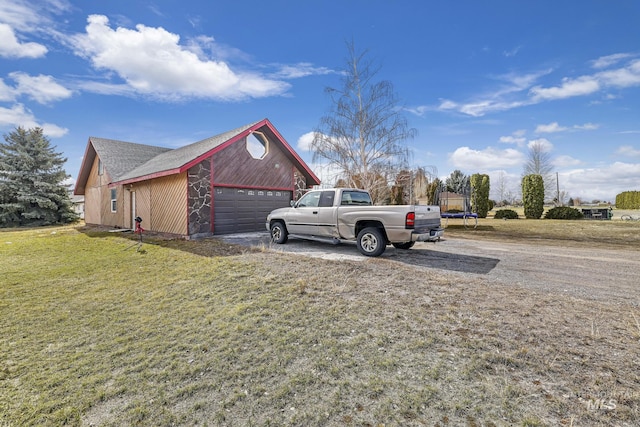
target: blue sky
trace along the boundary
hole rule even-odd
[[[67,157],[66,171],[76,178],[89,135],[169,147],[179,147],[266,117],[322,178],[323,168],[312,164],[312,154],[307,149],[311,134],[330,105],[323,89],[340,86],[340,72],[347,54],[345,42],[351,40],[381,66],[377,79],[392,81],[410,125],[419,132],[410,143],[414,165],[435,167],[442,178],[459,168],[466,174],[489,173],[494,189],[501,180],[508,191],[517,194],[529,144],[537,142],[545,147],[559,176],[561,191],[584,200],[613,200],[619,191],[640,190],[640,2],[635,0],[437,1],[328,0],[324,1],[134,1],[0,0],[0,130],[4,135],[17,127],[42,126],[54,146]]]

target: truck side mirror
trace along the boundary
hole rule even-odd
[[[295,206],[296,204],[297,203],[293,200],[290,201],[290,206],[293,207],[297,207]]]

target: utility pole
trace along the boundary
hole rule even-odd
[[[559,182],[559,177],[558,172],[556,172],[556,176],[557,192],[557,200],[558,206],[562,206],[562,203],[560,199]]]

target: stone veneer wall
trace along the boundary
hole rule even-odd
[[[295,192],[293,196],[295,202],[300,198],[306,193],[307,189],[306,180],[303,174],[296,168],[294,171],[295,188]]]
[[[212,227],[211,220],[212,209],[211,178],[211,159],[206,159],[188,170],[188,235],[194,237],[211,234]]]

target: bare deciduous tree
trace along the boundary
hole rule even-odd
[[[332,102],[329,113],[322,117],[312,143],[314,154],[314,162],[324,160],[340,171],[348,185],[360,187],[370,191],[374,197],[374,203],[379,203],[389,196],[389,191],[379,187],[386,187],[395,177],[398,171],[408,163],[408,149],[404,142],[415,136],[416,130],[408,127],[392,85],[389,81],[373,82],[378,70],[370,61],[366,60],[366,51],[357,53],[353,42],[347,43],[348,55],[342,81],[343,85],[342,89],[326,88]]]
[[[555,197],[555,190],[556,182],[553,173],[553,168],[551,156],[547,149],[547,146],[539,140],[529,142],[529,149],[526,162],[524,168],[523,176],[532,175],[540,175],[543,179],[545,195],[545,199],[552,197]]]

